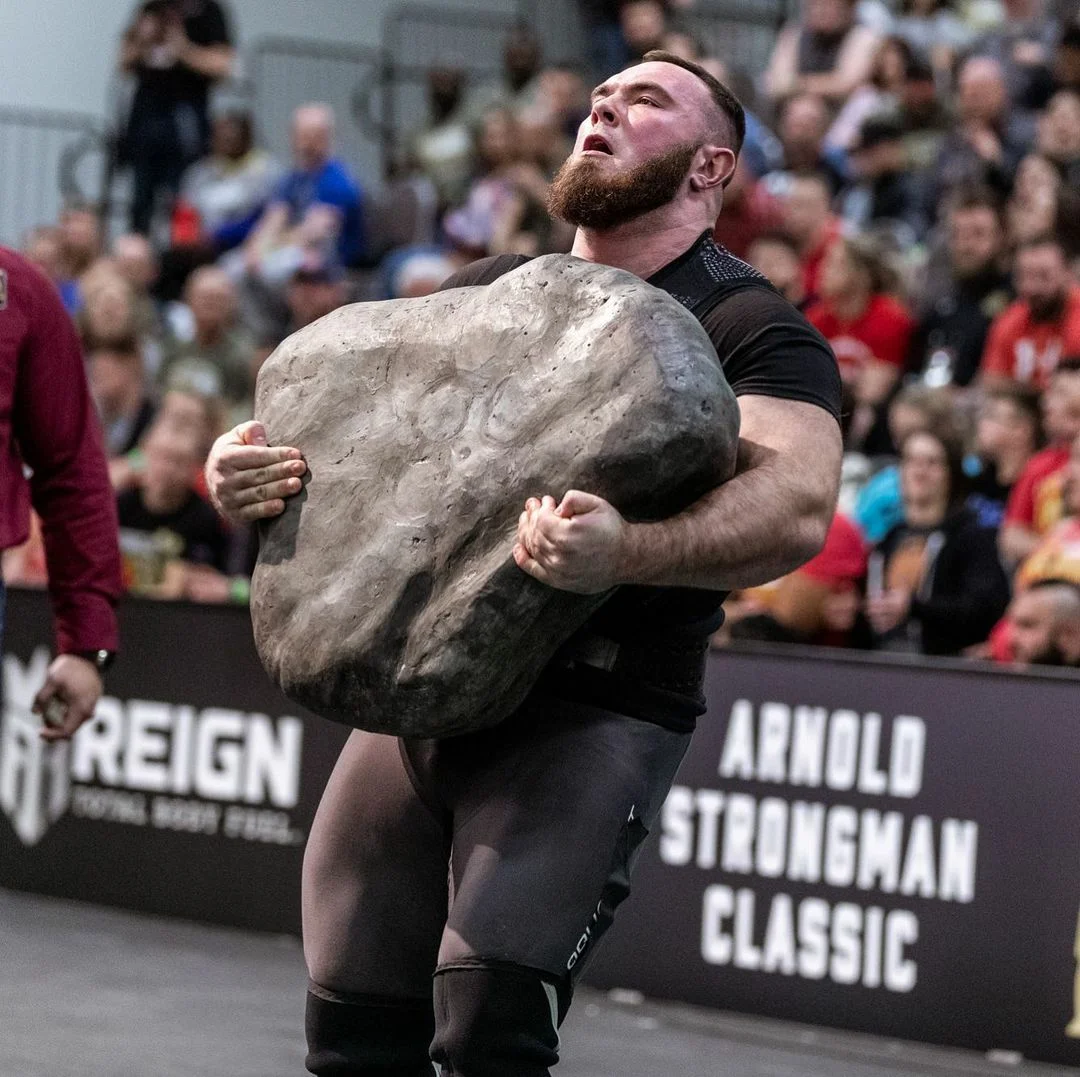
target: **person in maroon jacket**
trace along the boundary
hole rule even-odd
[[[54,286],[26,260],[0,246],[0,550],[19,545],[28,537],[31,506],[41,518],[58,649],[33,708],[45,718],[44,739],[68,739],[92,714],[103,689],[102,676],[118,646],[118,630],[114,608],[122,589],[115,497],[110,485],[101,432],[88,387],[78,338]],[[0,614],[4,600],[0,584]]]

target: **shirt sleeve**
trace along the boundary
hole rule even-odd
[[[839,421],[841,405],[841,383],[836,358],[823,336],[784,298],[770,289],[757,286],[743,289],[718,303],[702,320],[720,359],[726,378],[736,396],[758,395],[811,403],[824,409]]]
[[[55,291],[44,278],[27,268],[22,273],[30,327],[21,351],[13,409],[13,428],[23,459],[34,472],[30,480],[32,504],[41,518],[49,581],[49,591],[56,624],[57,648],[61,653],[118,648],[118,631],[114,608],[122,589],[115,498],[110,484],[101,432],[89,390],[76,332]]]
[[[889,309],[883,314],[876,328],[875,339],[873,343],[873,351],[876,359],[902,370],[905,366],[914,322],[905,311]]]

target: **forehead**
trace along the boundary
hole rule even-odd
[[[594,97],[601,89],[611,91],[622,90],[641,85],[647,85],[667,93],[677,103],[692,107],[704,107],[711,98],[707,87],[695,74],[674,64],[659,62],[647,62],[626,69],[610,77],[593,91]]]

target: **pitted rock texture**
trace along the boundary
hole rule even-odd
[[[288,338],[266,362],[258,378],[256,412],[272,444],[296,445],[309,463],[304,488],[280,518],[264,523],[251,607],[256,643],[265,668],[291,698],[321,715],[359,728],[407,736],[447,736],[496,724],[520,703],[554,653],[608,596],[580,596],[548,587],[519,570],[510,555],[525,498],[580,489],[598,494],[634,520],[658,519],[678,511],[734,473],[739,411],[710,341],[696,319],[671,297],[628,273],[560,255],[538,258],[487,286],[448,290],[422,299],[360,304],[344,307]]]

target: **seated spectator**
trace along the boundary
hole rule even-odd
[[[803,268],[805,297],[812,302],[818,298],[823,263],[828,253],[840,240],[841,224],[831,211],[831,199],[828,182],[820,173],[805,173],[794,176],[786,194],[782,199],[784,207],[784,229],[796,243]]]
[[[904,143],[909,167],[921,176],[929,172],[936,161],[947,134],[952,128],[953,118],[938,92],[933,69],[920,56],[914,56],[908,64],[900,97],[899,116],[904,135]]]
[[[65,208],[60,216],[59,227],[62,267],[62,278],[59,286],[61,297],[68,312],[72,314],[76,313],[81,305],[79,281],[82,276],[100,256],[102,249],[102,233],[101,224],[96,211],[88,206],[75,204]]]
[[[960,191],[946,210],[947,276],[928,291],[929,306],[918,322],[912,336],[908,369],[930,387],[969,385],[978,373],[991,323],[1006,308],[1012,296],[1008,275],[1002,271],[1004,231],[999,202],[988,188]]]
[[[137,232],[119,236],[112,243],[110,261],[117,274],[125,280],[131,289],[134,306],[134,330],[142,343],[143,355],[148,372],[157,372],[161,365],[161,347],[165,332],[159,307],[151,293],[159,278],[159,265],[156,253],[147,239]]]
[[[747,256],[748,263],[765,275],[777,290],[797,309],[803,310],[806,304],[805,280],[797,246],[792,238],[784,231],[772,231],[761,234],[751,243]]]
[[[664,43],[668,30],[664,4],[658,0],[626,0],[621,4],[619,16],[621,32],[630,55],[630,62],[639,62],[648,51],[666,48]]]
[[[1014,583],[1018,592],[1036,583],[1052,580],[1068,581],[1080,587],[1080,436],[1072,444],[1069,460],[1062,472],[1062,490],[1063,518],[1049,531],[1017,570]]]
[[[777,131],[782,153],[782,163],[764,176],[765,185],[769,192],[779,197],[788,197],[793,186],[793,177],[805,173],[817,173],[825,178],[830,199],[841,190],[847,180],[847,170],[843,151],[829,146],[826,140],[829,125],[830,113],[822,97],[809,94],[801,94],[786,101],[780,113]]]
[[[764,233],[777,231],[783,226],[784,213],[782,203],[767,191],[763,183],[755,178],[740,157],[730,182],[724,193],[724,207],[714,226],[714,239],[739,259],[745,259],[754,240]]]
[[[1041,665],[1080,668],[1080,586],[1071,582],[1047,580],[1035,584],[1015,597],[1009,609],[1007,619],[1010,641],[1009,655],[1004,660],[1025,666]]]
[[[1004,195],[1010,188],[1018,166],[1032,140],[1033,132],[1031,121],[1011,112],[1002,66],[990,57],[976,56],[966,61],[959,70],[956,106],[958,115],[954,129],[944,140],[927,182],[927,215],[932,218],[939,203],[948,192],[960,186],[987,185]]]
[[[1080,357],[1071,357],[1062,361],[1052,376],[1042,399],[1043,427],[1048,445],[1027,462],[1009,496],[999,540],[1001,555],[1006,564],[1015,565],[1032,553],[1042,539],[1064,516],[1064,481],[1073,443],[1080,434]]]
[[[954,13],[950,0],[901,0],[899,11],[893,22],[892,33],[904,40],[913,51],[929,58],[935,72],[943,85],[948,85],[956,57],[964,52],[973,39],[972,30]]]
[[[775,102],[797,93],[816,94],[834,104],[841,103],[869,78],[877,42],[876,33],[856,20],[856,0],[805,0],[800,21],[789,23],[780,31],[764,76],[765,93]]]
[[[269,154],[254,146],[252,118],[248,112],[230,111],[217,116],[213,121],[210,154],[194,163],[184,174],[173,219],[173,245],[177,247],[198,247],[217,254],[233,249],[245,241],[280,183],[282,170]]]
[[[822,550],[810,561],[792,573],[769,585],[740,592],[732,608],[726,605],[731,620],[730,638],[838,646],[845,645],[855,627],[860,591],[866,575],[867,548],[857,528],[839,513],[831,524]]]
[[[1055,86],[1060,89],[1070,89],[1080,92],[1080,21],[1073,21],[1064,28],[1055,53],[1052,65],[1052,73]]]
[[[996,530],[1001,526],[1008,498],[1028,462],[1041,447],[1041,423],[1039,394],[1028,386],[1003,384],[988,391],[983,397],[976,426],[974,453],[966,462],[971,492],[968,504],[977,514],[981,523]]]
[[[187,324],[182,324],[181,318],[174,318],[174,336],[167,342],[164,364],[159,381],[164,385],[194,387],[205,396],[221,397],[227,406],[247,408],[252,392],[250,371],[255,342],[237,319],[238,298],[235,286],[224,271],[214,266],[205,266],[195,271],[189,279],[185,292]]]
[[[1037,122],[1036,151],[1056,166],[1065,185],[1074,190],[1080,187],[1080,89],[1063,89],[1056,92],[1039,116]]]
[[[1006,217],[1009,247],[1014,250],[1043,236],[1055,234],[1062,186],[1061,176],[1051,161],[1036,154],[1027,154],[1019,164],[1013,188],[1006,206]]]
[[[347,302],[348,296],[345,277],[341,268],[332,262],[321,262],[314,259],[297,269],[289,283],[286,292],[286,301],[289,317],[287,333],[291,333],[306,326],[330,313]]]
[[[425,126],[409,136],[407,154],[411,166],[421,171],[433,184],[440,209],[458,204],[465,195],[473,169],[474,142],[462,108],[466,76],[461,68],[435,67],[427,72],[427,91],[429,118]]]
[[[104,431],[107,455],[111,458],[124,456],[136,446],[153,420],[155,409],[148,388],[138,341],[132,336],[87,342],[86,347],[87,372],[90,389],[98,409]]]
[[[952,655],[985,640],[1009,602],[1009,582],[998,560],[994,532],[980,526],[973,512],[964,505],[967,494],[963,464],[963,449],[958,440],[928,430],[909,435],[901,450],[901,482],[904,518],[871,553],[868,569],[868,594],[865,610],[875,649],[908,651],[934,655]]]
[[[972,50],[976,55],[990,57],[1002,66],[1010,100],[1021,109],[1036,109],[1042,107],[1052,86],[1051,65],[1057,40],[1061,30],[1059,24],[1046,13],[1044,0],[1002,0],[1005,17],[1003,23],[977,40]]]
[[[546,202],[548,182],[541,170],[524,155],[517,120],[509,111],[501,110],[486,114],[478,131],[476,153],[479,174],[470,187],[463,204],[449,212],[444,219],[444,231],[454,246],[477,258],[496,253],[510,253],[511,236],[519,229],[524,201],[530,201],[542,207]]]
[[[244,245],[244,260],[247,271],[271,287],[284,283],[308,254],[315,253],[325,258],[334,257],[346,268],[360,263],[365,251],[362,208],[364,195],[345,164],[334,156],[334,112],[327,104],[308,104],[294,111],[292,126],[294,169],[287,174]]]
[[[857,89],[846,101],[830,127],[826,139],[827,145],[845,153],[850,152],[859,140],[860,129],[871,116],[898,115],[908,69],[914,58],[911,48],[900,38],[894,36],[882,39],[878,44],[869,80]]]
[[[856,230],[890,228],[900,248],[910,247],[923,238],[927,224],[922,211],[922,196],[908,167],[902,129],[898,119],[890,115],[868,117],[862,124],[857,137],[851,148],[851,162],[854,182],[840,197],[839,210],[842,217]]]
[[[842,379],[852,387],[856,408],[849,433],[848,448],[861,448],[879,418],[879,412],[895,386],[904,367],[913,321],[907,309],[888,293],[890,283],[888,271],[877,246],[865,237],[843,237],[831,247],[824,260],[819,287],[820,299],[806,310],[806,318],[829,341],[839,364]]]
[[[230,537],[213,507],[196,493],[191,482],[205,456],[204,447],[192,438],[183,436],[156,422],[147,435],[143,450],[145,463],[137,485],[119,494],[117,501],[121,546],[127,586],[138,593],[165,598],[184,597],[189,566],[198,565],[225,574]]]
[[[100,342],[138,338],[138,311],[135,293],[126,279],[119,274],[111,262],[101,259],[84,274],[81,284],[82,304],[75,320],[84,341]],[[156,357],[143,355],[143,363],[149,379],[157,372],[150,365]]]
[[[469,127],[475,127],[487,112],[505,110],[515,114],[531,105],[537,91],[537,80],[542,67],[543,51],[541,41],[533,29],[522,23],[510,31],[504,41],[502,53],[502,76],[500,80],[481,83],[467,92],[462,108],[462,118]]]
[[[990,329],[980,369],[982,378],[987,384],[996,379],[1009,379],[1029,383],[1040,389],[1046,387],[1062,355],[1080,355],[1080,286],[1071,275],[1065,252],[1059,240],[1051,236],[1043,236],[1026,242],[1016,253],[1014,277],[1018,299],[993,321]]]
[[[29,231],[23,240],[22,254],[60,289],[64,281],[64,268],[59,229],[51,227],[37,227]]]

